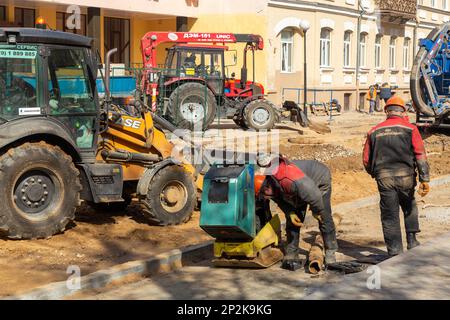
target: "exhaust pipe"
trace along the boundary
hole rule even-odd
[[[109,50],[106,55],[105,64],[105,81],[104,85],[105,91],[105,99],[107,102],[111,102],[110,82],[110,66],[111,56],[117,52],[119,50],[116,48]]]

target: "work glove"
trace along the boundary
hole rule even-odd
[[[323,223],[323,220],[321,215],[317,213],[313,212],[312,213],[313,217],[320,223]]]
[[[418,193],[421,197],[425,197],[429,192],[430,191],[430,187],[428,182],[421,182],[420,187],[419,185]]]
[[[293,225],[300,228],[304,225],[303,224],[301,220],[297,215],[298,214],[296,214],[292,212],[291,214],[290,212],[290,218]]]

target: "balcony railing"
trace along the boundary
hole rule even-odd
[[[417,7],[417,0],[375,0],[375,12],[381,16],[382,21],[394,23],[399,23],[403,24],[408,21],[416,19]]]

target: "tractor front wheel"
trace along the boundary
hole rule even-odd
[[[276,119],[276,113],[271,103],[264,99],[258,99],[253,101],[246,105],[243,111],[243,114],[246,127],[259,131],[260,130],[270,130],[274,127]]]
[[[157,172],[150,183],[147,195],[142,201],[144,208],[144,213],[149,217],[151,221],[159,225],[176,225],[187,222],[190,218],[194,210],[197,201],[195,184],[192,175],[179,166],[173,165],[164,168]]]
[[[3,190],[0,194],[0,234],[13,239],[29,239],[46,238],[63,231],[68,223],[73,220],[76,207],[80,205],[80,195],[81,185],[79,179],[79,173],[70,157],[58,147],[42,142],[39,143],[26,143],[15,148],[10,149],[0,157],[0,184]]]

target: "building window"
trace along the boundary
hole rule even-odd
[[[448,10],[448,0],[442,0],[442,9],[444,10]]]
[[[360,38],[360,42],[359,46],[360,52],[359,57],[360,55],[360,66],[362,67],[366,67],[367,46],[367,34],[365,33],[361,33]]]
[[[110,50],[114,48],[118,48],[118,52],[111,57],[111,63],[123,63],[128,66],[130,62],[130,20],[126,19],[107,17],[104,18],[105,42],[104,44],[105,48],[105,54]]]
[[[35,10],[33,9],[22,8],[16,7],[15,9],[14,7],[14,12],[15,24],[21,27],[29,27],[34,28],[35,26]]]
[[[391,69],[395,69],[396,67],[396,39],[395,37],[391,37],[389,47],[389,68]]]
[[[382,44],[382,37],[381,35],[377,35],[375,41],[375,68],[381,68],[381,62]]]
[[[326,67],[330,67],[331,41],[331,30],[326,28],[322,28],[321,30],[320,39],[320,66]]]
[[[293,70],[293,66],[292,68],[293,62],[293,42],[294,34],[292,31],[286,30],[288,31],[282,31],[281,34],[281,71],[284,72],[292,72]]]
[[[56,14],[56,29],[60,31],[68,32],[82,35],[86,35],[86,15],[81,13],[80,18],[80,28],[76,30],[76,26],[72,27],[71,28],[72,20],[72,13],[58,12]]]
[[[0,21],[6,21],[7,19],[6,14],[7,10],[6,6],[0,6]]]
[[[431,0],[431,7],[435,8],[436,6],[436,0]]]
[[[352,32],[350,31],[346,31],[344,34],[344,67],[348,67],[350,66],[351,48],[351,38]]]
[[[177,16],[176,19],[176,28],[177,32],[187,32],[188,30],[188,18],[183,16]]]
[[[423,0],[418,0],[418,5],[423,5]]]
[[[405,38],[404,40],[403,51],[403,67],[405,70],[409,70],[410,66],[409,67],[410,55],[410,40],[409,38]]]

